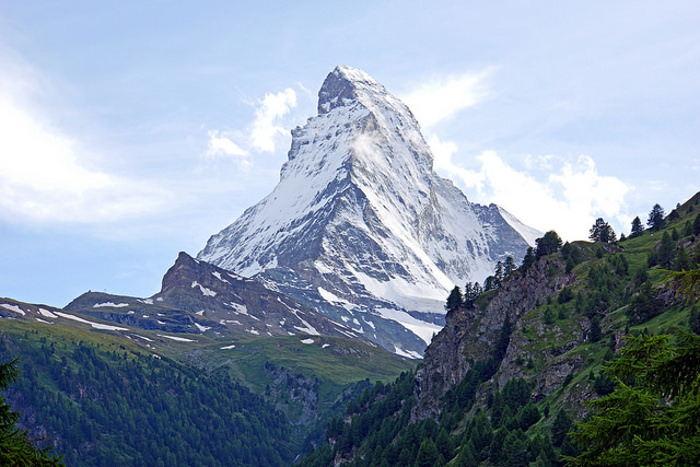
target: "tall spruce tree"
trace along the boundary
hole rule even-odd
[[[649,214],[647,224],[652,231],[657,231],[661,229],[664,225],[664,221],[665,213],[663,208],[657,203],[653,207]]]
[[[459,287],[455,286],[452,290],[448,297],[446,302],[445,307],[448,312],[456,309],[463,304],[463,296],[461,291]]]
[[[644,229],[644,227],[639,216],[636,216],[633,220],[631,224],[631,229],[630,238],[638,237],[639,236],[643,233]]]
[[[616,241],[616,235],[612,227],[602,218],[598,218],[593,225],[589,231],[589,237],[592,241],[597,242],[608,243],[612,243]]]

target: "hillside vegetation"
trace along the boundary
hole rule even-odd
[[[526,256],[520,268],[498,269],[485,285],[466,284],[466,295],[457,287],[447,300],[447,325],[433,340],[418,371],[404,374],[392,384],[374,386],[348,407],[346,415],[328,424],[327,443],[301,461],[301,465],[401,466],[526,465],[551,466],[566,463],[592,465],[696,464],[700,459],[700,363],[698,359],[700,324],[700,279],[700,193],[664,217],[655,206],[649,216],[649,229],[642,230],[637,219],[632,234],[619,240],[601,218],[591,228],[592,241],[562,245],[555,232],[548,232]]]
[[[145,329],[122,331],[106,324],[103,330],[74,320],[56,319],[4,319],[0,331],[0,363],[18,359],[19,378],[4,392],[13,409],[20,413],[19,423],[36,443],[63,457],[66,465],[287,465],[322,438],[325,424],[372,382],[389,381],[416,364],[370,346],[344,339],[321,336],[299,336],[260,338],[244,333],[226,336],[225,342],[209,336],[180,334],[176,339]],[[6,307],[24,310],[27,318],[36,306],[14,302]]]

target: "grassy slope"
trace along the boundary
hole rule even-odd
[[[586,341],[568,350],[563,354],[551,359],[545,357],[546,350],[561,346],[573,337],[584,332],[583,327],[588,320],[575,306],[573,300],[560,305],[554,295],[550,301],[528,312],[523,318],[523,327],[519,332],[527,343],[523,348],[524,353],[537,356],[525,371],[526,376],[534,376],[555,362],[574,356],[581,356],[584,364],[572,377],[568,384],[559,388],[539,404],[541,408],[550,406],[550,414],[556,414],[560,407],[567,408],[574,414],[587,410],[584,400],[594,396],[590,374],[599,375],[605,364],[605,359],[610,357],[610,342],[616,334],[648,332],[654,334],[675,334],[678,329],[688,329],[690,306],[678,303],[667,308],[664,312],[641,324],[629,326],[626,315],[627,304],[621,304],[617,308],[607,311],[601,322],[603,335],[598,342]],[[700,192],[677,209],[679,219],[669,223],[658,232],[645,231],[641,236],[623,241],[599,258],[595,256],[599,245],[587,242],[576,242],[587,258],[573,269],[578,281],[572,286],[574,293],[591,291],[586,282],[591,268],[606,265],[611,254],[623,255],[629,264],[629,273],[621,279],[623,284],[634,292],[633,277],[638,270],[645,269],[654,288],[660,288],[667,274],[659,267],[648,268],[646,259],[660,241],[665,231],[671,235],[674,227],[682,239],[687,220],[693,221],[700,212]],[[531,428],[530,434],[547,434],[552,420],[551,416],[542,419]],[[543,324],[544,314],[547,307],[555,317],[551,325]],[[560,311],[564,312],[562,320],[558,318]],[[523,369],[528,364],[524,360]]]

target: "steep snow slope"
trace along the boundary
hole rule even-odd
[[[358,323],[355,328],[391,351],[419,356],[434,332],[440,329],[441,320],[429,314],[444,315],[444,299],[455,284],[463,285],[467,280],[481,280],[493,271],[495,263],[510,255],[519,260],[529,244],[519,231],[526,231],[510,215],[507,220],[495,204],[488,207],[473,204],[449,181],[433,173],[433,157],[409,108],[363,71],[341,65],[328,75],[319,92],[318,115],[292,131],[293,141],[276,189],[227,228],[212,237],[197,258],[245,276],[258,278],[292,296],[317,307],[336,320]]]

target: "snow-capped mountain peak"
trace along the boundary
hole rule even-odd
[[[292,144],[275,190],[220,233],[213,236],[197,257],[245,276],[257,278],[345,323],[357,321],[356,330],[394,352],[419,356],[439,322],[445,298],[454,285],[481,279],[492,272],[496,262],[510,255],[519,260],[529,244],[512,225],[517,221],[504,218],[496,205],[485,207],[471,203],[452,183],[432,172],[433,157],[410,110],[364,71],[339,65],[328,75],[319,92],[318,115],[292,131]]]

